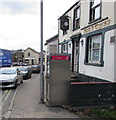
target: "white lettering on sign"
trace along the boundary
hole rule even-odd
[[[4,62],[7,62],[7,60],[4,60]]]
[[[3,54],[1,51],[0,56],[4,56],[4,52]]]

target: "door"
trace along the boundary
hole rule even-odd
[[[79,40],[78,39],[74,39],[72,43],[73,43],[72,54],[72,72],[79,72]]]
[[[34,65],[34,60],[32,58],[32,65]]]
[[[75,41],[74,56],[74,72],[79,72],[79,41]]]

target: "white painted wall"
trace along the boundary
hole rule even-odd
[[[115,23],[114,18],[115,13],[115,9],[114,9],[116,6],[113,1],[115,0],[110,1],[112,2],[102,2],[102,10],[101,15],[102,19],[106,18],[107,16],[109,20],[110,18],[110,25],[113,25]],[[81,2],[81,28],[85,27],[86,26],[90,24],[88,24],[89,22],[89,14],[90,10],[89,12],[90,8],[90,2]]]
[[[104,40],[104,54],[103,59],[104,63],[104,67],[98,67],[100,66],[96,67],[98,66],[86,65],[84,64],[85,54],[85,40],[86,40],[84,37],[83,41],[84,39],[84,43],[83,47],[80,43],[80,56],[79,60],[80,58],[79,69],[80,67],[79,72],[82,74],[95,77],[107,80],[114,82],[114,44],[110,44],[110,37],[113,36],[114,36],[114,30],[113,30],[106,32]]]
[[[68,44],[68,53],[71,54],[72,52],[72,44],[71,40]]]
[[[35,52],[28,48],[28,49],[25,50],[24,54],[24,58],[34,58],[34,64],[39,64],[39,54]],[[30,59],[29,64],[31,64],[31,60]],[[28,56],[28,53],[30,53],[30,56]]]
[[[104,54],[103,58],[104,62],[104,67],[94,66],[88,65],[84,65],[85,53],[85,38],[83,38],[84,42],[83,47],[80,43],[80,55],[79,60],[80,58],[79,67],[79,72],[83,74],[99,78],[112,81],[113,82],[115,81],[116,83],[116,65],[115,66],[114,68],[114,63],[116,64],[116,55],[114,59],[114,54],[116,54],[116,49],[116,44],[112,45],[110,43],[110,37],[113,36],[114,36],[114,30],[110,30],[112,31],[107,31],[105,35],[104,44]],[[63,35],[62,29],[61,31],[59,27],[59,43],[64,41],[65,40],[69,40],[71,36],[76,35],[79,33],[83,33],[81,29],[82,28],[86,27],[86,26],[90,25],[89,22],[90,2],[88,2],[84,1],[86,2],[81,2],[81,10],[80,25],[80,29],[73,31],[73,12],[75,7],[68,12],[67,15],[69,15],[70,19],[70,29],[69,29],[67,34],[65,35]],[[110,21],[110,24],[108,25],[112,25],[116,24],[115,18],[115,10],[116,4],[114,4],[114,2],[110,1],[112,2],[103,2],[102,5],[102,16],[101,14],[102,19],[106,18],[107,16]],[[59,45],[59,52],[61,48]],[[60,26],[60,22],[58,20],[58,22]],[[107,27],[106,25],[105,27]],[[114,48],[115,45],[115,49]],[[115,50],[115,52],[113,51]],[[114,60],[115,58],[115,62]]]

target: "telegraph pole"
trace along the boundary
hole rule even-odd
[[[41,62],[40,60],[41,67],[40,78],[40,104],[44,104],[44,79],[43,66],[43,0],[41,0],[40,5],[40,13],[41,11],[40,16],[40,28],[41,26],[40,31],[41,41],[40,46],[41,44],[41,52],[40,56],[41,60],[40,58]]]

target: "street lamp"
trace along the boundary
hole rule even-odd
[[[41,66],[40,79],[40,104],[44,104],[44,79],[43,66],[43,0],[41,0],[40,5],[40,28],[41,26],[40,30],[41,42],[41,44],[40,42],[41,48],[40,61]]]

